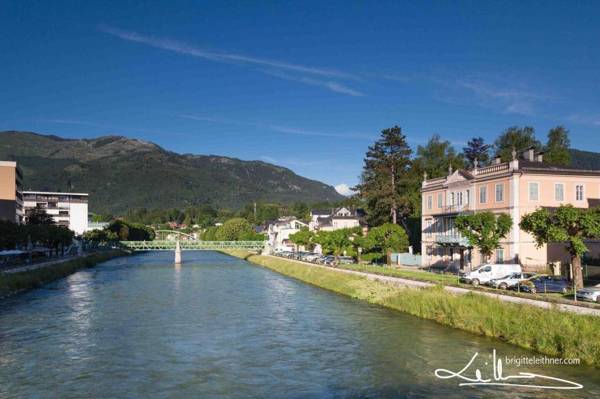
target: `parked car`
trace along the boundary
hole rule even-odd
[[[484,264],[475,270],[462,276],[460,280],[473,285],[476,286],[480,284],[489,283],[491,279],[496,279],[514,273],[522,273],[521,266],[518,264]]]
[[[578,290],[576,294],[576,298],[579,300],[588,301],[592,301],[600,303],[600,284],[596,284],[595,286],[588,287]]]
[[[495,288],[503,289],[507,289],[512,288],[517,286],[517,284],[524,280],[528,280],[536,276],[536,273],[512,273],[497,279],[490,280],[489,285]]]
[[[518,287],[520,291],[534,293],[543,293],[556,292],[566,294],[569,290],[571,288],[570,283],[565,277],[559,276],[538,276],[527,281],[519,283]]]
[[[329,255],[322,258],[322,264],[326,265],[330,265],[331,266],[335,264],[335,257],[331,255]]]
[[[342,264],[354,264],[355,262],[354,258],[349,256],[340,256],[339,259],[339,263]]]
[[[315,262],[321,255],[315,253],[311,253],[305,257],[305,260],[309,262]]]

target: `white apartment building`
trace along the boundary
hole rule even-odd
[[[88,230],[88,193],[82,193],[43,192],[40,191],[23,191],[23,206],[25,215],[27,215],[27,211],[36,208],[42,209],[53,218],[56,224],[69,228],[77,234],[82,234]]]
[[[268,235],[268,245],[272,251],[293,251],[296,249],[294,243],[289,238],[290,235],[298,232],[304,228],[308,228],[307,224],[302,222],[294,217],[283,217],[275,222],[270,224],[267,231]]]
[[[360,226],[366,229],[366,225],[363,220],[364,216],[364,212],[360,209],[348,207],[340,207],[340,208],[320,210],[316,209],[311,210],[311,220],[309,226],[311,231],[330,231],[347,228],[352,228]]]

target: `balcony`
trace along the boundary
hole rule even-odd
[[[468,240],[460,235],[456,234],[453,234],[449,235],[438,235],[435,237],[435,241],[439,244],[451,245],[464,246],[469,246],[469,244]]]

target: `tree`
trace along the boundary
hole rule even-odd
[[[146,241],[153,240],[155,235],[153,230],[149,228],[144,225],[136,223],[131,223],[121,220],[117,220],[110,223],[106,228],[107,231],[114,233],[119,240],[124,241]]]
[[[304,228],[299,231],[290,235],[289,234],[289,239],[295,244],[299,246],[303,246],[308,249],[314,246],[313,240],[316,235],[312,232],[307,229],[309,228]]]
[[[413,164],[413,168],[418,168],[419,179],[425,171],[430,178],[446,176],[450,166],[455,170],[460,169],[464,167],[464,158],[462,154],[457,154],[456,151],[449,141],[444,140],[438,135],[433,135],[425,146],[418,146],[417,151],[417,156]]]
[[[500,156],[503,162],[511,161],[512,157],[512,153],[513,149],[517,151],[524,150],[533,146],[537,151],[541,150],[542,146],[540,142],[536,138],[534,128],[526,126],[522,128],[514,126],[505,130],[495,141],[496,152],[496,156]]]
[[[37,207],[32,209],[27,210],[26,215],[27,224],[36,225],[51,225],[55,223],[53,218],[42,208]]]
[[[499,242],[510,232],[512,225],[512,218],[507,214],[502,213],[497,216],[493,213],[488,211],[465,215],[460,215],[456,218],[455,225],[459,232],[469,241],[470,245],[478,249],[485,260],[488,261],[494,250],[500,247]]]
[[[407,250],[409,243],[408,236],[404,229],[397,225],[389,223],[387,223],[380,226],[372,228],[368,233],[366,237],[362,240],[362,244],[368,252],[377,252],[386,255],[387,265],[391,264],[391,252],[395,251],[399,252]]]
[[[319,231],[315,236],[313,240],[316,243],[320,244],[324,253],[333,254],[336,259],[346,251],[353,249],[353,243],[350,238],[355,234],[355,229],[349,228],[341,229],[330,231]]]
[[[0,220],[0,250],[9,249],[14,249],[17,244],[18,225],[12,222],[4,220]]]
[[[489,155],[490,145],[484,143],[484,139],[481,137],[475,137],[468,141],[467,146],[463,148],[463,152],[466,159],[470,166],[474,166],[476,159],[479,166],[485,166],[489,161]]]
[[[581,264],[581,258],[587,250],[584,240],[600,238],[600,208],[576,208],[570,205],[562,205],[554,211],[543,208],[537,210],[524,216],[519,224],[521,228],[532,235],[538,247],[553,242],[565,243],[566,249],[570,255],[573,272],[573,277],[577,288],[583,288],[583,278]]]
[[[566,166],[570,164],[571,156],[569,151],[570,145],[570,141],[568,135],[569,131],[563,126],[558,126],[551,129],[548,133],[548,140],[545,149],[544,160],[549,163],[557,165],[562,165]]]
[[[248,238],[255,233],[253,228],[251,224],[245,219],[241,218],[233,218],[228,220],[221,226],[217,230],[215,234],[215,238],[220,241],[235,241],[244,240]]]
[[[355,188],[367,202],[369,209],[375,212],[385,212],[395,225],[400,217],[404,217],[411,211],[407,200],[403,196],[405,183],[403,181],[411,165],[410,157],[412,152],[400,127],[395,126],[381,131],[381,137],[368,150],[365,157],[361,183]]]

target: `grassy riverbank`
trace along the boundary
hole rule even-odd
[[[243,251],[227,251],[226,253],[249,261],[322,288],[414,315],[419,317],[433,320],[441,324],[478,334],[497,338],[507,342],[551,356],[567,358],[579,358],[583,362],[600,368],[600,318],[538,308],[528,305],[509,303],[476,294],[456,295],[451,294],[438,287],[420,289],[400,288],[381,282],[370,280],[362,276],[342,273],[325,268],[312,266],[285,259],[250,254]]]
[[[99,263],[106,261],[115,257],[127,254],[120,250],[112,250],[110,251],[95,253],[56,264],[31,270],[14,273],[0,273],[0,298],[6,297],[16,293],[31,289],[38,288],[48,283],[67,276],[83,268],[89,268],[94,266]]]

